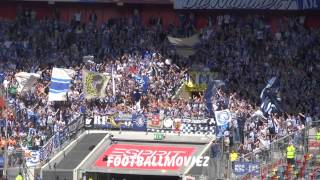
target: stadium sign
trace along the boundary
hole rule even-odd
[[[154,136],[154,140],[163,140],[165,137],[166,136],[162,133],[155,133]]]
[[[195,147],[187,147],[165,146],[148,146],[144,145],[124,144],[113,144],[102,154],[96,162],[95,166],[99,167],[114,168],[137,169],[162,170],[171,170],[175,171],[183,167],[187,167],[193,165],[204,167],[208,167],[209,157],[207,156],[192,156],[195,151]]]
[[[320,7],[320,2],[317,0],[175,0],[174,3],[174,9],[252,9],[275,10],[300,10],[319,9]]]

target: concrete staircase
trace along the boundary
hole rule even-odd
[[[74,170],[81,162],[94,148],[106,135],[106,133],[94,133],[90,134],[85,134],[81,137],[73,142],[65,149],[56,155],[56,157],[51,160],[43,169],[42,171],[42,175],[43,179],[48,180],[64,179],[68,180],[73,178],[73,172]]]

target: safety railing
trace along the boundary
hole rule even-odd
[[[1,163],[0,164],[2,168],[4,168],[6,162],[7,164],[8,169],[9,168],[18,167],[22,167],[25,159],[25,151],[21,150],[11,149],[13,150],[8,150],[7,155],[7,163],[6,161],[5,163],[5,152],[4,150],[0,152],[1,159]]]
[[[84,116],[80,115],[69,123],[65,128],[60,131],[56,132],[46,143],[38,152],[39,152],[39,160],[41,164],[46,163],[50,156],[56,152],[60,151],[65,143],[81,130],[84,128],[85,124]]]
[[[296,149],[295,154],[296,162],[298,165],[304,162],[304,157],[309,151],[309,130],[315,126],[315,124],[319,124],[320,120],[313,121],[312,125],[308,125],[304,128],[294,132],[284,137],[278,139],[272,142],[269,150],[266,149],[264,150],[261,149],[244,155],[239,158],[239,161],[244,162],[260,162],[260,173],[258,176],[262,177],[266,177],[270,174],[272,174],[272,171],[277,167],[286,166],[286,149],[291,141]],[[257,175],[253,175],[249,172],[244,175],[237,178],[238,179],[246,179],[250,178],[257,177]]]

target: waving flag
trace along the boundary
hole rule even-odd
[[[278,78],[276,77],[272,77],[268,82],[266,86],[262,91],[260,95],[261,103],[260,108],[264,115],[267,115],[273,112],[282,112],[281,103],[281,97],[279,96],[280,82]]]
[[[218,126],[224,126],[228,124],[232,119],[232,115],[230,111],[227,109],[228,110],[216,111],[215,112],[215,116],[216,122]]]
[[[40,77],[40,75],[35,73],[20,72],[16,74],[15,73],[15,77],[18,83],[18,85],[17,92],[20,93],[24,91],[27,91],[31,89],[35,84]]]
[[[49,101],[66,101],[67,99],[67,93],[70,87],[70,82],[71,84],[72,77],[75,73],[75,71],[70,69],[57,68],[53,68],[51,80],[51,83],[49,89]]]
[[[169,36],[167,37],[170,43],[175,46],[177,54],[184,57],[188,57],[195,54],[196,53],[195,46],[200,43],[200,41],[199,34],[196,34],[192,36],[187,38],[176,38]]]
[[[149,77],[145,75],[146,76],[140,77],[142,76],[135,76],[135,80],[139,85],[143,92],[146,93],[148,91],[149,83]]]
[[[105,90],[109,81],[111,77],[100,73],[93,72],[83,69],[83,80],[84,94],[85,92],[86,99],[98,98],[102,98],[106,96]]]

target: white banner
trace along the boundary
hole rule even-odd
[[[57,68],[53,68],[52,74],[50,87],[49,90],[49,101],[66,101],[67,99],[67,94],[72,78],[75,73],[75,71],[70,69]]]
[[[27,167],[30,167],[40,165],[40,153],[39,151],[27,150],[25,152],[25,158]]]
[[[215,116],[216,122],[218,126],[223,126],[228,124],[232,119],[232,113],[227,109],[225,110],[219,111],[215,111]]]
[[[18,83],[18,85],[17,92],[20,93],[24,91],[27,91],[31,89],[35,84],[40,77],[40,75],[35,73],[20,72],[16,74],[15,73],[15,77]]]

